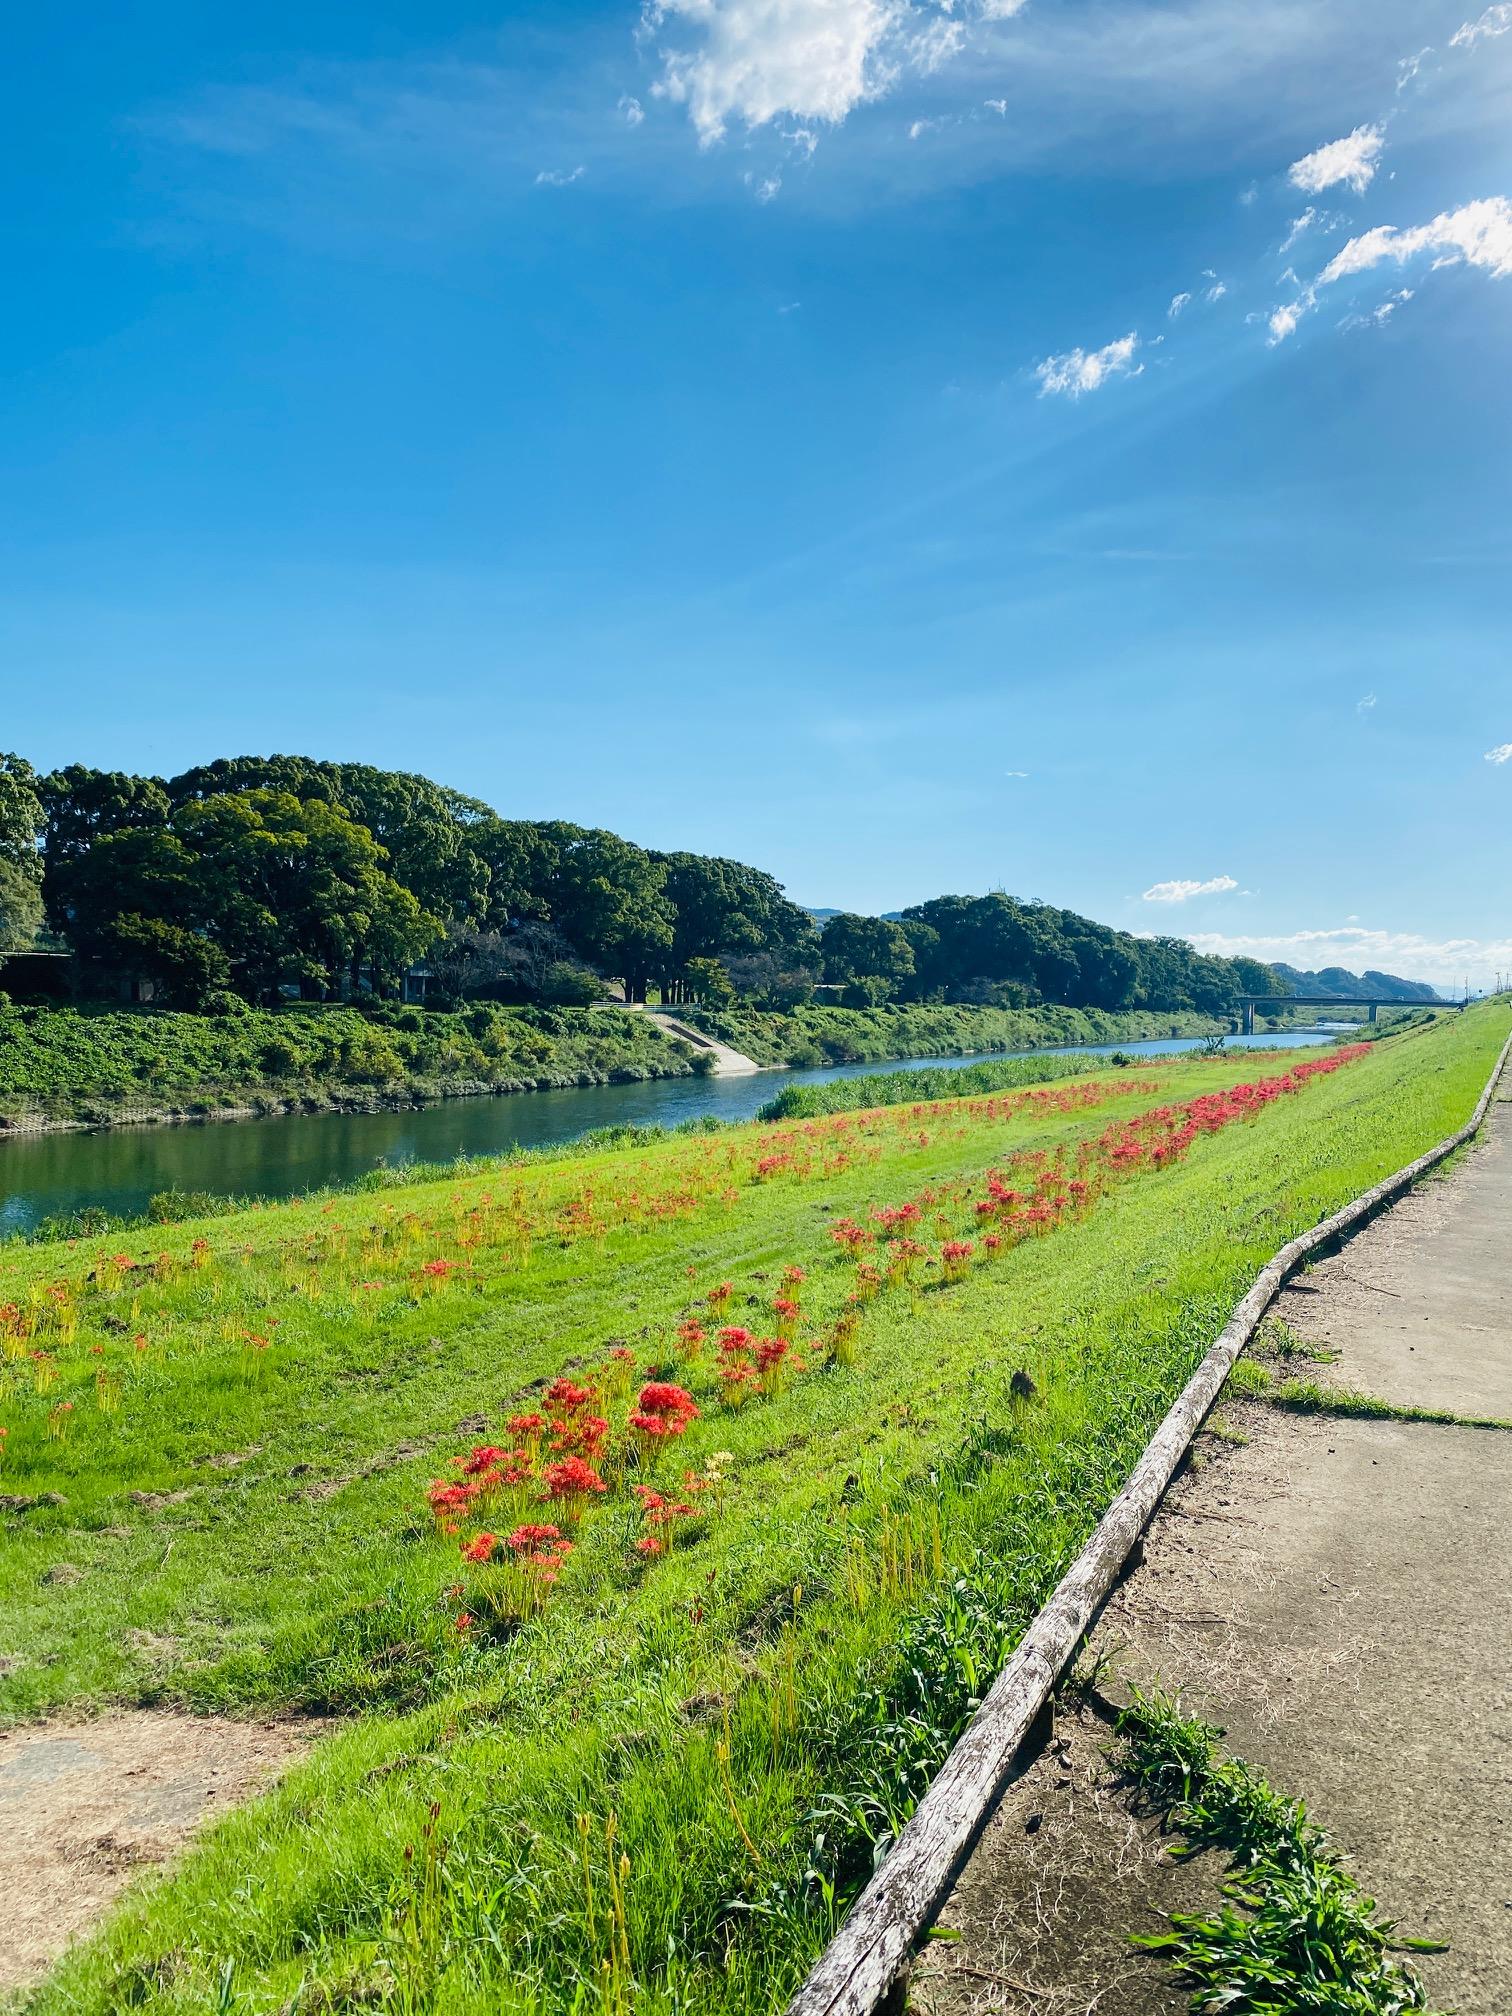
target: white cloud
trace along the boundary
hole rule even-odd
[[[985,109],[996,112],[1000,119],[1006,117],[1007,102],[1005,98],[983,100]]]
[[[1144,367],[1131,362],[1140,342],[1136,332],[1132,332],[1090,352],[1078,348],[1043,360],[1033,368],[1040,383],[1040,394],[1066,394],[1073,398],[1097,389],[1112,377],[1120,375],[1139,375]]]
[[[1209,304],[1213,304],[1224,298],[1228,291],[1227,284],[1220,279],[1206,291],[1205,298]]]
[[[1484,760],[1496,766],[1506,765],[1512,758],[1512,742],[1507,742],[1485,752]]]
[[[1414,298],[1414,289],[1403,288],[1390,294],[1374,309],[1362,314],[1352,314],[1344,318],[1339,327],[1345,329],[1375,328],[1383,326],[1393,315],[1397,308]]]
[[[1457,991],[1467,973],[1473,986],[1488,985],[1496,973],[1512,970],[1512,939],[1430,938],[1421,934],[1349,925],[1271,935],[1189,934],[1198,951],[1224,957],[1247,956],[1315,971],[1334,964],[1355,972],[1371,969],[1423,980]]]
[[[1023,770],[1011,770],[1005,771],[1004,776],[1011,779],[1025,779],[1031,774]],[[1509,751],[1512,751],[1512,745],[1509,745]]]
[[[1384,141],[1382,127],[1362,124],[1346,137],[1322,146],[1293,163],[1288,172],[1290,182],[1297,188],[1309,193],[1318,193],[1337,184],[1347,184],[1357,195],[1363,192],[1375,175]]]
[[[1442,213],[1426,225],[1402,229],[1384,224],[1350,240],[1323,270],[1315,284],[1321,287],[1366,271],[1388,259],[1400,264],[1424,251],[1435,252],[1434,267],[1463,262],[1502,278],[1512,275],[1512,206],[1504,196],[1469,202],[1455,211]]]
[[[1364,713],[1374,709],[1378,703],[1377,697],[1373,692],[1365,695],[1357,702],[1357,712]]]
[[[627,125],[633,128],[643,123],[645,116],[644,109],[639,99],[625,94],[618,100],[617,107]]]
[[[1298,241],[1314,224],[1317,214],[1315,207],[1309,206],[1297,217],[1291,220],[1287,235],[1278,249],[1280,254],[1284,255],[1292,249]]]
[[[645,0],[642,32],[659,40],[663,71],[654,92],[686,106],[702,145],[721,139],[733,120],[755,130],[786,114],[837,126],[858,106],[887,95],[906,72],[928,76],[960,53],[973,26],[1006,20],[1021,11],[1021,0],[821,0]]]
[[[1495,38],[1512,31],[1512,5],[1503,0],[1501,4],[1491,5],[1476,21],[1463,23],[1450,39],[1450,47],[1470,47],[1480,40]]]
[[[1235,879],[1225,874],[1207,880],[1181,879],[1158,882],[1142,893],[1143,902],[1182,903],[1196,897],[1230,892],[1239,886]]]
[[[1384,224],[1349,240],[1295,300],[1274,309],[1268,320],[1268,341],[1273,347],[1293,334],[1303,316],[1316,306],[1319,290],[1390,261],[1400,265],[1425,252],[1433,253],[1432,269],[1463,263],[1500,278],[1512,277],[1512,203],[1500,196],[1470,202],[1421,226],[1404,229]],[[1398,307],[1413,297],[1413,290],[1404,288],[1389,296],[1370,314],[1345,318],[1345,327],[1381,326]]]
[[[1192,298],[1191,293],[1183,291],[1176,294],[1172,297],[1167,312],[1169,318],[1175,319],[1190,302]]]
[[[581,163],[569,171],[541,169],[535,177],[536,186],[566,187],[576,182],[586,174],[586,168]]]
[[[664,73],[655,90],[686,106],[703,145],[721,139],[732,117],[754,129],[786,114],[840,123],[856,106],[885,92],[896,76],[895,59],[888,54],[910,9],[899,0],[655,0],[644,17],[651,30],[682,26],[693,41],[663,50]]]
[[[1398,95],[1408,87],[1420,73],[1426,61],[1434,52],[1432,46],[1427,46],[1410,56],[1400,59],[1398,66],[1398,76],[1395,89]]]

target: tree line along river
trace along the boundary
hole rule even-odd
[[[749,1120],[780,1086],[795,1082],[819,1083],[885,1070],[964,1065],[984,1060],[978,1056],[918,1059],[720,1078],[687,1077],[458,1100],[396,1111],[342,1112],[13,1136],[0,1140],[0,1238],[24,1234],[46,1219],[93,1207],[124,1215],[143,1212],[154,1195],[172,1190],[268,1198],[290,1197],[360,1177],[376,1167],[568,1143],[595,1129],[623,1125],[675,1125],[709,1115],[724,1121]],[[1157,1055],[1198,1047],[1196,1038],[1066,1046],[1095,1054]],[[1229,1038],[1230,1047],[1271,1048],[1317,1044],[1321,1030]]]

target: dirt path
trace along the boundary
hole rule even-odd
[[[1228,1403],[1221,1418],[1249,1438],[1239,1447],[1208,1433],[1147,1534],[1145,1559],[1114,1595],[1094,1634],[1093,1650],[1115,1656],[1106,1691],[1121,1697],[1129,1681],[1181,1688],[1184,1706],[1227,1728],[1227,1745],[1288,1792],[1300,1794],[1405,1935],[1449,1939],[1452,1951],[1418,1963],[1434,2004],[1462,2016],[1507,2016],[1512,2009],[1512,1432],[1284,1414],[1262,1403]],[[1151,1927],[1150,1913],[1213,1905],[1221,1870],[1170,1864],[1151,1824],[1135,1820],[1107,1759],[1108,1729],[1088,1716],[1067,1717],[1005,1797],[942,1915],[962,1939],[929,1946],[913,1971],[914,2000],[933,2016],[1000,2009],[1049,2016],[1162,2016],[1186,2006],[1157,1963],[1131,1955],[1126,1934]],[[1404,1404],[1512,1419],[1512,1071],[1507,1074],[1483,1139],[1450,1177],[1426,1185],[1287,1290],[1276,1311],[1303,1337],[1340,1355],[1307,1375]]]
[[[141,1711],[74,1723],[50,1722],[0,1733],[0,1993],[39,1975],[73,1937],[91,1928],[133,1876],[170,1858],[199,1827],[264,1786],[306,1748],[323,1723],[251,1723]]]

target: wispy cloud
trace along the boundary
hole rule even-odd
[[[1295,299],[1272,310],[1268,323],[1268,341],[1274,346],[1293,334],[1304,315],[1316,306],[1320,290],[1369,271],[1386,261],[1400,265],[1429,251],[1434,254],[1431,270],[1464,263],[1500,278],[1512,276],[1512,203],[1499,196],[1467,203],[1420,226],[1403,228],[1383,224],[1350,240]],[[1412,289],[1403,289],[1387,297],[1371,315],[1351,318],[1355,326],[1384,323],[1399,305],[1412,298]]]
[[[638,98],[630,95],[622,95],[618,101],[617,108],[627,125],[633,128],[641,125],[645,119],[644,107]]]
[[[1512,740],[1486,751],[1484,760],[1496,766],[1506,765],[1512,758]]]
[[[1346,185],[1360,195],[1375,176],[1384,142],[1383,129],[1378,125],[1360,125],[1344,138],[1323,145],[1292,163],[1287,176],[1294,187],[1308,193],[1318,193],[1336,185]]]
[[[1023,770],[1008,770],[1003,773],[1006,778],[1013,779],[1027,779],[1030,773]],[[1509,751],[1512,751],[1512,745],[1509,745]]]
[[[578,164],[570,170],[541,169],[535,176],[535,185],[560,188],[567,187],[582,179],[586,172],[585,164]]]
[[[1357,703],[1357,712],[1362,714],[1372,710],[1377,706],[1378,702],[1377,696],[1372,692],[1361,697]]]
[[[1132,361],[1139,344],[1137,332],[1131,332],[1091,352],[1079,347],[1043,360],[1033,368],[1040,385],[1040,396],[1055,394],[1077,398],[1100,387],[1113,376],[1139,376],[1144,367]]]
[[[1450,38],[1450,47],[1470,47],[1482,40],[1495,38],[1512,31],[1512,5],[1506,0],[1501,0],[1501,4],[1491,5],[1476,21],[1463,23]]]
[[[1191,302],[1192,296],[1189,291],[1182,291],[1173,296],[1168,307],[1167,314],[1170,319],[1176,319]]]
[[[1142,900],[1146,902],[1177,904],[1202,896],[1226,893],[1237,889],[1239,885],[1235,879],[1225,874],[1204,880],[1192,879],[1176,879],[1158,882],[1142,892]]]
[[[1393,316],[1398,308],[1414,298],[1414,289],[1402,288],[1389,294],[1372,310],[1346,316],[1339,326],[1344,329],[1378,328],[1384,326]]]

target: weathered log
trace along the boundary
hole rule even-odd
[[[1279,1251],[1258,1276],[1163,1421],[1125,1484],[1009,1659],[885,1860],[790,2004],[788,2016],[870,2016],[887,1997],[901,1968],[969,1855],[1035,1718],[1098,1613],[1246,1344],[1286,1279],[1300,1263],[1392,1201],[1476,1134],[1512,1052],[1510,1035],[1467,1124]]]

